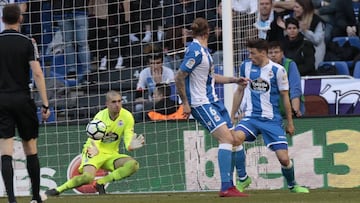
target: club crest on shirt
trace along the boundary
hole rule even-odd
[[[261,78],[257,78],[257,79],[251,81],[250,86],[250,90],[257,93],[264,93],[268,91],[269,91],[270,87],[270,84],[266,81]]]
[[[187,68],[192,69],[195,64],[195,59],[192,58],[188,60],[185,65]]]
[[[124,124],[122,120],[121,119],[118,123],[118,126],[123,126]]]
[[[274,76],[273,70],[272,72],[271,69],[268,73],[269,78],[273,78]]]

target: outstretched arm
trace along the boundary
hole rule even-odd
[[[248,81],[249,81],[249,79],[241,77],[237,78],[238,77],[231,77],[223,76],[218,74],[214,74],[215,82],[218,83],[223,84],[236,83],[240,85],[247,85]]]

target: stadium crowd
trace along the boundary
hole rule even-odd
[[[184,50],[192,39],[190,27],[192,21],[199,16],[208,20],[210,27],[208,47],[213,58],[215,67],[222,66],[223,57],[222,44],[222,0],[181,0],[131,1],[127,0],[119,1],[111,0],[35,1],[17,0],[22,6],[25,19],[22,32],[32,37],[37,41],[44,65],[51,66],[51,75],[64,81],[65,86],[79,86],[95,92],[105,86],[104,93],[111,87],[119,88],[123,91],[136,92],[140,90],[151,89],[158,83],[173,81],[173,77],[169,78],[161,74],[171,71],[175,73],[179,67],[184,55]],[[359,74],[354,73],[356,63],[359,58],[360,47],[359,32],[359,12],[360,2],[356,0],[288,0],[284,1],[262,0],[255,1],[245,0],[232,0],[233,12],[234,56],[236,68],[240,67],[242,61],[247,60],[246,42],[253,38],[261,38],[270,41],[279,41],[285,57],[290,58],[296,63],[300,76],[339,74],[335,64],[331,65],[322,63],[324,61],[345,61],[350,76]],[[140,72],[153,67],[151,63],[158,55],[162,55],[162,65],[166,72],[160,71],[158,76],[149,75],[142,79]],[[128,101],[135,101],[138,97],[132,93]],[[132,110],[140,106],[139,102],[131,105]],[[335,40],[340,38],[345,39],[345,43]],[[145,95],[151,100],[153,91],[149,91],[151,96]],[[148,47],[160,47],[154,50]],[[112,84],[100,86],[105,83]]]

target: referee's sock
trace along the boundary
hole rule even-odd
[[[14,192],[14,185],[13,181],[14,173],[12,163],[12,156],[6,155],[2,155],[1,157],[2,167],[1,171],[4,183],[8,197],[8,201],[11,202],[16,202],[16,200]]]
[[[39,194],[40,190],[40,165],[39,160],[37,154],[32,154],[34,155],[28,155],[27,158],[27,171],[28,171],[31,182],[32,188],[32,199],[37,201],[41,200],[41,198]]]

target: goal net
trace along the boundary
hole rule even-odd
[[[109,184],[106,189],[111,192],[191,191],[218,190],[220,183],[217,162],[217,144],[205,130],[192,119],[186,121],[182,120],[152,121],[141,111],[154,103],[152,86],[139,90],[138,85],[140,72],[151,65],[149,61],[156,62],[154,46],[163,51],[163,65],[176,72],[181,62],[186,45],[191,39],[188,31],[191,22],[197,17],[207,18],[211,27],[211,39],[209,46],[214,58],[215,68],[218,73],[224,73],[222,56],[226,54],[234,54],[234,70],[246,56],[244,45],[247,39],[257,37],[252,25],[255,19],[255,13],[238,9],[221,11],[224,12],[233,12],[232,20],[234,28],[223,33],[233,33],[234,50],[222,50],[222,40],[227,40],[227,36],[216,35],[223,23],[220,12],[219,0],[197,0],[193,1],[169,0],[142,1],[134,0],[117,1],[113,0],[89,0],[85,6],[81,6],[81,1],[45,1],[35,0],[28,2],[21,31],[36,40],[40,54],[40,59],[46,79],[51,112],[51,118],[46,122],[41,124],[41,132],[39,140],[39,153],[41,164],[41,185],[43,190],[58,186],[74,175],[78,174],[79,155],[86,139],[85,126],[97,112],[105,107],[105,93],[110,90],[121,91],[123,107],[137,115],[135,129],[136,133],[145,135],[147,146],[135,152],[123,152],[134,157],[140,164],[140,171],[127,179]],[[29,195],[30,183],[26,173],[25,157],[21,150],[15,149],[14,164],[16,180],[15,191],[21,195]],[[246,145],[253,149],[251,153],[263,153],[262,141]],[[171,89],[170,100],[177,101],[175,86],[172,79],[165,79]],[[89,186],[84,186],[68,193],[90,193],[95,191]],[[33,96],[37,104],[41,107],[41,100],[32,81]],[[257,156],[249,155],[248,164],[256,164]],[[223,100],[224,90],[222,86],[217,86],[217,91]],[[0,196],[5,194],[4,184],[0,184]],[[98,171],[98,177],[107,173],[103,171]],[[21,148],[19,139],[14,146]],[[1,7],[8,1],[0,1]]]

